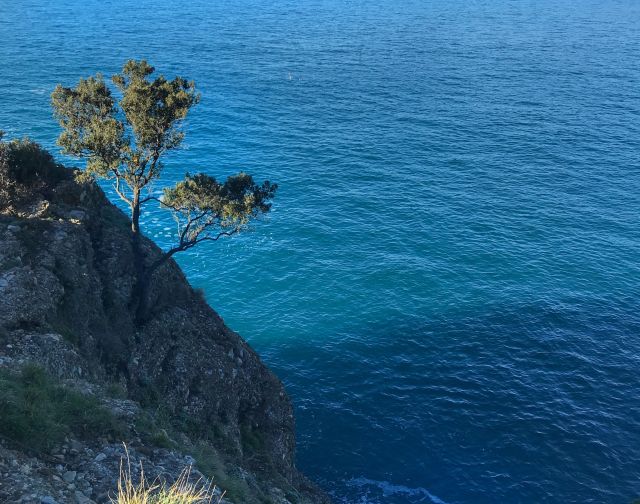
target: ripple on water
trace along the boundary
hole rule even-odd
[[[333,492],[339,502],[429,503],[566,502],[619,504],[640,496],[639,302],[640,128],[640,7],[636,2],[558,1],[351,1],[211,2],[196,0],[178,11],[168,0],[47,2],[28,0],[0,5],[0,127],[11,136],[30,135],[53,149],[57,130],[48,107],[48,94],[57,82],[69,84],[93,72],[115,73],[126,57],[146,57],[167,75],[183,73],[196,80],[203,100],[188,118],[185,148],[169,158],[162,183],[173,183],[186,171],[204,170],[220,178],[241,168],[281,184],[273,213],[250,234],[191,251],[179,259],[190,279],[233,327],[249,340],[285,382],[297,408],[299,466]],[[168,246],[173,223],[159,208],[150,206],[143,226],[161,245]]]

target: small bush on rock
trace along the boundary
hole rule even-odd
[[[53,157],[36,143],[28,138],[3,142],[0,136],[0,210],[17,205],[30,198],[36,193],[42,190],[47,184],[52,185],[61,180],[67,175],[63,167],[55,163]]]
[[[130,462],[127,455],[126,465],[122,460],[116,498],[111,499],[112,504],[209,504],[215,502],[219,504],[222,500],[222,494],[216,498],[215,487],[205,484],[201,479],[192,483],[190,467],[183,470],[175,482],[169,486],[163,481],[146,482],[142,466],[141,468],[139,482],[135,482],[132,474]]]
[[[110,412],[100,404],[97,398],[85,395],[56,383],[42,368],[32,365],[26,365],[19,374],[0,369],[0,435],[9,440],[31,450],[39,452],[49,450],[63,442],[66,435],[72,435],[79,438],[88,438],[98,436],[115,436],[121,434],[124,428]]]

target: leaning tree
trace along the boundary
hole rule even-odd
[[[160,74],[152,79],[155,69],[145,61],[129,60],[120,73],[113,76],[112,81],[119,91],[119,99],[115,100],[110,88],[100,74],[79,81],[74,89],[57,85],[51,96],[54,113],[63,130],[57,141],[64,153],[87,160],[85,173],[93,177],[111,180],[116,193],[130,208],[132,240],[135,260],[136,282],[132,301],[136,304],[138,317],[143,319],[146,311],[148,285],[154,272],[176,253],[187,250],[204,241],[214,241],[244,230],[250,221],[269,211],[277,186],[267,181],[257,184],[249,174],[241,172],[221,182],[206,174],[188,175],[173,187],[163,189],[163,193],[159,198],[151,190],[152,183],[160,178],[163,168],[162,158],[169,152],[180,147],[184,137],[183,122],[188,112],[200,99],[193,82],[180,77],[169,80]],[[176,244],[153,262],[146,261],[141,243],[140,216],[145,204],[158,200],[162,208],[169,210],[178,224]]]

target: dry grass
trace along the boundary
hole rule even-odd
[[[191,467],[185,468],[174,483],[170,485],[157,479],[150,483],[146,481],[142,465],[140,465],[140,478],[138,483],[134,483],[131,472],[131,466],[128,451],[125,446],[127,460],[121,462],[117,496],[111,499],[112,504],[209,504],[213,503],[220,504],[224,494],[215,496],[215,486],[207,484],[200,479],[194,482],[190,481]]]

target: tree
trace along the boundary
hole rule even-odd
[[[162,206],[171,210],[178,227],[178,243],[148,267],[150,271],[154,271],[176,253],[187,250],[204,241],[216,241],[220,238],[238,233],[248,225],[251,220],[270,210],[270,200],[274,195],[277,186],[266,181],[261,185],[257,185],[249,174],[241,173],[231,176],[222,184],[206,174],[188,175],[173,188],[165,188],[161,202]]]
[[[134,294],[139,316],[144,314],[148,284],[154,272],[171,257],[204,241],[215,241],[224,236],[230,236],[246,228],[250,221],[269,211],[277,186],[267,181],[258,185],[250,175],[241,172],[220,183],[206,174],[188,175],[172,188],[165,188],[161,199],[150,192],[150,185],[160,177],[163,169],[162,157],[180,146],[184,137],[183,122],[189,111],[200,99],[193,82],[179,76],[169,81],[162,74],[150,80],[156,70],[145,61],[128,60],[120,73],[113,76],[112,81],[122,96],[116,101],[102,75],[81,79],[74,89],[57,85],[51,96],[53,111],[63,130],[57,141],[64,153],[86,159],[86,173],[93,177],[112,180],[116,194],[129,206],[137,283]],[[159,201],[162,207],[172,212],[178,226],[178,243],[150,265],[146,264],[140,241],[140,215],[144,205],[153,200]]]

